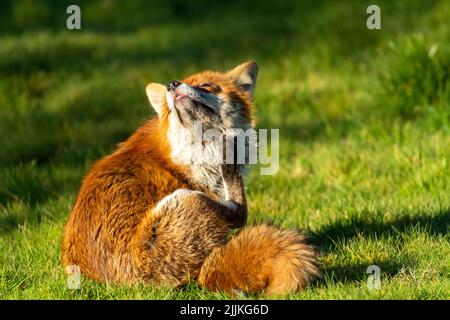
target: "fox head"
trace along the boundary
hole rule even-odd
[[[192,75],[182,80],[172,80],[166,85],[151,83],[147,86],[146,91],[151,104],[162,121],[167,117],[169,122],[176,123],[181,127],[188,129],[192,127],[195,121],[200,121],[205,129],[214,128],[220,129],[245,127],[252,123],[251,116],[251,111],[253,103],[253,94],[256,83],[258,68],[257,64],[253,62],[246,62],[225,73],[206,71]]]
[[[147,84],[146,92],[150,102],[157,114],[159,121],[164,124],[167,129],[167,137],[171,150],[171,159],[178,164],[189,164],[193,168],[192,172],[199,175],[198,180],[212,180],[208,184],[215,184],[220,176],[220,171],[217,178],[217,168],[210,165],[215,160],[222,159],[222,155],[207,141],[202,141],[202,149],[200,153],[193,146],[196,125],[201,124],[203,131],[213,129],[223,134],[228,129],[241,129],[246,130],[254,126],[252,115],[254,92],[259,68],[255,62],[246,62],[227,72],[206,71],[189,76],[181,80],[172,80],[166,85],[155,83]]]

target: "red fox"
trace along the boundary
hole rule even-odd
[[[242,166],[224,163],[191,161],[197,155],[191,144],[194,121],[201,121],[205,128],[214,128],[223,132],[228,128],[249,128],[254,125],[252,117],[253,97],[258,71],[257,63],[246,62],[225,73],[207,71],[190,76],[181,81],[172,81],[166,86],[151,82],[145,90],[157,116],[149,120],[111,154],[98,161],[85,177],[73,208],[64,229],[62,252],[63,265],[77,265],[83,274],[97,280],[118,283],[132,283],[167,284],[175,287],[185,285],[192,280],[209,289],[231,293],[239,292],[254,293],[262,291],[269,295],[292,293],[304,287],[320,273],[315,262],[315,251],[302,234],[268,225],[245,226],[247,219],[247,206],[242,177]],[[213,158],[224,157],[205,142],[202,146],[204,152]],[[229,237],[230,230],[243,227],[236,235]]]

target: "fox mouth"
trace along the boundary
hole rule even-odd
[[[174,101],[175,102],[180,100],[184,98],[188,98],[188,96],[184,94],[175,94]]]

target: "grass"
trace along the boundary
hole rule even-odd
[[[178,290],[145,286],[119,287],[83,279],[81,290],[68,290],[59,258],[61,232],[84,174],[95,160],[109,152],[152,114],[144,93],[145,85],[151,81],[165,82],[206,68],[227,69],[247,59],[257,60],[261,71],[256,93],[257,116],[259,128],[280,128],[280,170],[276,176],[260,176],[257,169],[251,170],[247,183],[251,223],[273,221],[283,227],[307,230],[319,247],[324,278],[298,294],[280,298],[297,299],[449,299],[450,285],[450,40],[450,3],[446,1],[378,1],[382,14],[382,30],[370,31],[365,28],[367,1],[280,1],[264,4],[256,2],[203,4],[199,1],[156,1],[152,4],[136,1],[78,1],[82,11],[82,31],[68,31],[65,27],[67,1],[2,1],[0,8],[0,299],[221,299],[227,296],[206,291],[193,284]],[[368,290],[366,268],[374,264],[381,268],[381,290]]]

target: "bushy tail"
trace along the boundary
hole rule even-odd
[[[198,279],[199,284],[211,290],[233,293],[237,290],[250,293],[254,293],[264,290],[267,295],[274,295],[292,293],[304,287],[314,278],[321,274],[315,262],[316,253],[314,247],[306,243],[304,235],[295,231],[287,230],[282,230],[273,226],[266,225],[246,226],[223,246],[215,248],[207,258],[202,266]]]

